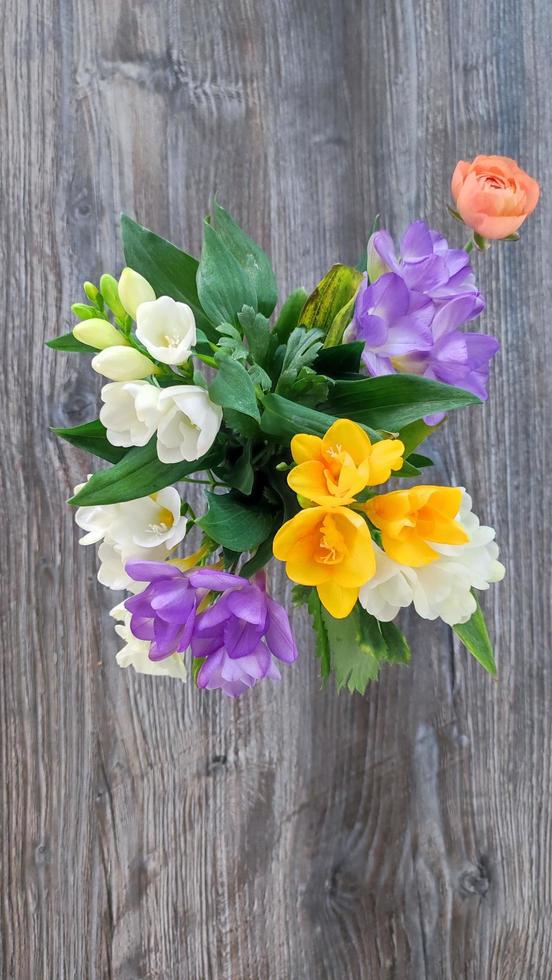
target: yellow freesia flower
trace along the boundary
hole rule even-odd
[[[275,558],[286,562],[286,573],[291,580],[297,583],[316,587],[321,602],[331,615],[337,618],[344,618],[350,613],[356,602],[359,590],[375,573],[375,557],[370,531],[362,515],[345,507],[323,507],[317,506],[303,510],[283,525],[275,536],[273,547]]]
[[[403,461],[404,445],[399,439],[387,439],[373,444],[365,431],[358,424],[346,419],[340,419],[333,423],[323,438],[305,434],[297,434],[291,441],[292,456],[297,466],[288,474],[288,484],[298,495],[322,506],[329,507],[345,506],[354,502],[355,496],[366,487],[382,484],[388,480],[392,471],[401,469]]]
[[[456,520],[460,507],[462,495],[461,488],[430,486],[417,486],[377,496],[361,506],[373,524],[381,531],[383,548],[390,557],[401,564],[413,567],[422,567],[441,557],[430,544],[460,545],[469,541],[469,536]]]

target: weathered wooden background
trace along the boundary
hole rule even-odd
[[[179,978],[194,980],[459,980],[547,980],[552,976],[551,593],[552,355],[550,249],[552,154],[551,52],[552,8],[547,0],[209,0],[5,0],[1,11],[3,48],[1,154],[4,389],[0,425],[3,440],[1,730],[2,977],[24,980]],[[68,329],[82,280],[122,267],[116,216],[121,209],[195,252],[200,246],[202,217],[213,190],[271,254],[283,289],[313,284],[334,259],[356,262],[376,210],[396,234],[416,216],[425,216],[460,243],[462,233],[445,212],[453,163],[479,151],[511,154],[542,181],[544,196],[519,245],[503,244],[475,261],[489,304],[483,323],[503,341],[486,410],[472,409],[452,421],[437,443],[441,476],[470,487],[478,512],[497,527],[509,578],[484,599],[501,663],[496,684],[457,646],[444,626],[406,621],[416,653],[412,669],[386,670],[364,699],[321,690],[306,622],[297,615],[302,657],[280,686],[265,684],[238,702],[197,693],[191,685],[139,677],[116,667],[110,595],[96,583],[93,549],[81,550],[65,499],[90,466],[86,457],[49,436],[47,424],[73,425],[95,416],[100,382],[80,359],[43,350],[43,339]]]

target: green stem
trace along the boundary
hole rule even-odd
[[[475,242],[474,242],[473,238],[470,238],[463,248],[468,254],[472,252],[475,246]]]

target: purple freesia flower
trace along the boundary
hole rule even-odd
[[[392,238],[386,230],[377,231],[372,235],[368,245],[369,266],[368,270],[372,282],[371,267],[377,277],[383,271],[391,271],[401,276],[409,289],[423,294],[436,303],[446,302],[461,295],[470,294],[477,298],[480,313],[484,307],[484,301],[477,288],[469,256],[463,249],[450,249],[447,240],[436,231],[429,228],[426,222],[420,220],[413,223],[408,227],[401,241],[399,258],[396,254]]]
[[[360,339],[364,344],[362,362],[367,373],[374,376],[398,372],[417,374],[471,391],[484,401],[487,397],[487,385],[490,361],[499,348],[499,342],[491,336],[470,332],[461,332],[459,328],[479,315],[484,307],[484,301],[476,286],[468,255],[464,250],[450,249],[446,240],[419,220],[408,228],[401,242],[401,254],[397,259],[391,237],[387,231],[376,232],[370,239],[368,250],[368,279],[361,284],[356,298],[354,316],[343,337],[344,342]]]
[[[198,616],[192,640],[193,656],[206,658],[197,675],[198,688],[221,689],[228,695],[236,697],[265,677],[280,679],[280,673],[273,657],[288,664],[294,661],[298,654],[287,614],[283,607],[268,596],[265,589],[265,576],[259,573],[254,580],[227,591],[211,606]]]
[[[197,687],[221,690],[231,696],[237,696],[265,677],[279,680],[280,674],[273,658],[291,664],[298,655],[286,610],[266,594],[266,578],[261,572],[251,581],[230,573],[204,568],[193,569],[185,572],[166,562],[136,560],[126,562],[126,572],[136,581],[149,583],[144,590],[125,601],[125,607],[131,614],[130,630],[136,637],[150,642],[149,659],[161,660],[176,652],[185,652],[191,647],[193,657],[206,658],[197,675]],[[201,601],[210,591],[223,593],[202,612],[198,612]]]
[[[131,614],[130,630],[137,638],[150,641],[149,659],[161,660],[175,652],[184,652],[189,648],[196,623],[197,605],[207,590],[222,591],[239,583],[248,584],[246,580],[225,572],[204,568],[183,572],[175,566],[164,562],[144,561],[127,561],[125,568],[130,577],[139,582],[150,582],[145,590],[125,600],[125,606]]]

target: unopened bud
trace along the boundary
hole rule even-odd
[[[124,336],[108,321],[101,318],[95,318],[93,319],[88,319],[74,327],[72,332],[74,337],[81,342],[99,350],[117,346],[127,346],[128,342]]]
[[[156,297],[154,290],[144,277],[134,270],[126,266],[121,273],[118,285],[118,292],[119,298],[126,312],[135,320],[137,307],[142,303],[145,302],[155,301]]]
[[[100,279],[100,291],[104,300],[117,319],[125,319],[126,315],[126,311],[121,301],[119,296],[117,280],[112,276],[108,274],[103,274]]]
[[[91,366],[98,373],[113,381],[128,381],[144,379],[151,375],[159,373],[159,368],[147,357],[132,347],[119,345],[107,348],[103,350],[92,359]]]

